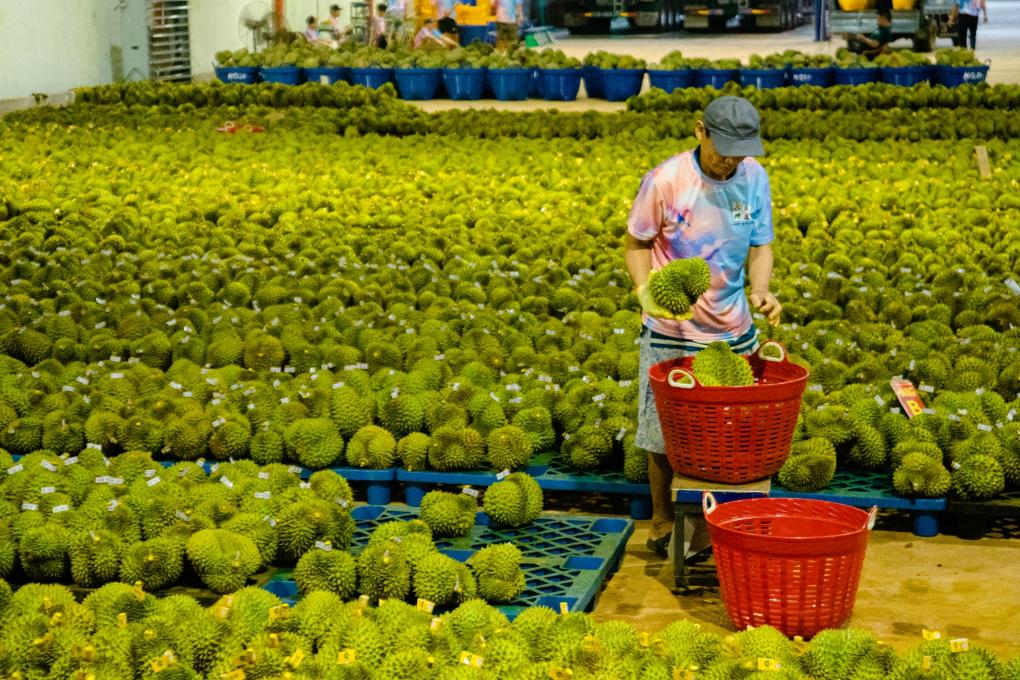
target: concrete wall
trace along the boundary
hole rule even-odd
[[[116,0],[0,0],[0,100],[28,97],[33,93],[55,93],[81,86],[110,83],[113,78],[115,68],[120,68],[121,54],[119,45],[114,45],[113,32],[117,33],[119,43],[120,17]]]

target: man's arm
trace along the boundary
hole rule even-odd
[[[767,317],[769,323],[774,326],[778,325],[782,308],[777,298],[770,291],[770,282],[773,266],[773,252],[770,244],[749,248],[748,265],[748,274],[751,286],[751,293],[749,299],[751,306]]]
[[[625,236],[625,263],[629,274],[636,288],[645,284],[649,277],[651,269],[651,249],[654,241],[640,241],[628,232]]]

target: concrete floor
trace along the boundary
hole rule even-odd
[[[997,523],[985,538],[972,542],[945,535],[922,539],[909,533],[905,516],[881,519],[870,540],[854,611],[848,625],[873,632],[879,639],[901,652],[914,647],[921,641],[921,629],[938,630],[947,638],[965,637],[1007,659],[1020,655],[1020,583],[1016,568],[1020,555],[1017,523]],[[598,620],[624,619],[643,631],[656,631],[679,617],[699,622],[703,627],[723,634],[734,631],[717,591],[706,590],[675,594],[673,567],[644,548],[650,522],[638,520],[621,569],[608,582],[593,613]]]

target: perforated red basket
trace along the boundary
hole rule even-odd
[[[797,635],[807,638],[824,629],[839,627],[852,613],[868,540],[868,532],[874,525],[877,507],[868,512],[846,505],[819,500],[759,498],[717,504],[711,492],[704,492],[703,506],[713,550],[722,598],[732,621],[740,630],[749,626],[771,625],[791,637]]]
[[[806,369],[789,361],[784,347],[776,341],[767,341],[749,358],[756,381],[754,385],[741,387],[708,387],[700,384],[690,372],[693,356],[655,364],[648,371],[657,407],[668,458],[676,473],[695,478],[726,483],[742,483],[767,477],[779,470],[788,455],[808,375]]]

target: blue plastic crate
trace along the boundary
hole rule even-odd
[[[931,70],[929,66],[922,65],[918,66],[891,68],[884,67],[880,68],[880,77],[882,82],[895,85],[910,87],[924,82],[929,79]]]
[[[644,79],[645,69],[612,69],[602,70],[601,79],[604,98],[608,101],[617,102],[626,100],[640,92]]]
[[[785,85],[786,77],[786,73],[784,69],[741,69],[739,75],[741,86],[752,86],[758,89],[768,89],[781,87]]]
[[[534,78],[533,70],[525,68],[507,68],[505,69],[488,69],[486,74],[488,87],[492,90],[494,98],[500,101],[519,101],[528,99],[531,82]]]
[[[389,68],[371,67],[366,68],[350,68],[350,75],[351,83],[355,85],[359,85],[375,89],[380,88],[387,83],[392,82],[393,78],[393,69]]]
[[[475,42],[479,42],[491,44],[495,44],[495,28],[494,24],[475,25],[462,25],[458,26],[459,41],[462,46],[467,46]]]
[[[215,67],[214,71],[217,78],[224,83],[253,84],[259,82],[259,73],[260,69],[257,67]]]
[[[938,65],[934,67],[935,79],[937,83],[946,87],[957,87],[966,84],[976,84],[985,82],[989,68],[989,65],[969,66],[956,66]]]
[[[674,70],[648,70],[649,87],[661,89],[667,93],[671,93],[675,90],[694,86],[694,71],[691,69],[678,69]]]
[[[566,68],[562,69],[540,69],[538,78],[539,82],[539,91],[542,99],[549,101],[572,101],[576,100],[581,81],[581,70],[577,68]]]
[[[834,83],[837,85],[861,85],[878,81],[880,74],[880,68],[834,68]]]
[[[261,67],[260,72],[260,77],[263,82],[279,83],[289,85],[298,85],[304,81],[304,77],[303,70],[299,67],[294,67],[286,66],[284,67]]]
[[[602,98],[604,97],[602,70],[596,66],[587,65],[581,67],[581,74],[585,88],[587,97],[591,99]]]
[[[799,492],[786,489],[775,480],[770,495],[777,498],[805,498],[829,501],[864,508],[876,506],[882,509],[895,509],[909,512],[913,522],[913,534],[920,536],[936,536],[939,532],[939,517],[947,508],[947,498],[924,498],[912,499],[902,497],[896,494],[892,486],[892,474],[887,471],[860,471],[838,470],[828,488],[817,492]]]
[[[739,69],[694,69],[694,85],[697,87],[711,87],[721,90],[727,83],[732,81],[739,82]]]
[[[394,76],[400,97],[405,100],[430,100],[434,98],[442,75],[442,70],[438,68],[410,68],[406,69],[396,68],[394,72]]]
[[[486,75],[486,69],[480,68],[448,68],[443,70],[443,79],[449,98],[453,100],[477,100],[481,99],[485,85]]]
[[[797,86],[808,85],[820,87],[828,87],[833,84],[834,74],[834,69],[831,67],[807,67],[805,68],[791,68],[789,72],[789,81],[792,86]]]
[[[343,81],[347,81],[349,77],[348,69],[343,67],[320,67],[316,68],[304,68],[306,81],[331,85],[337,82]]]

